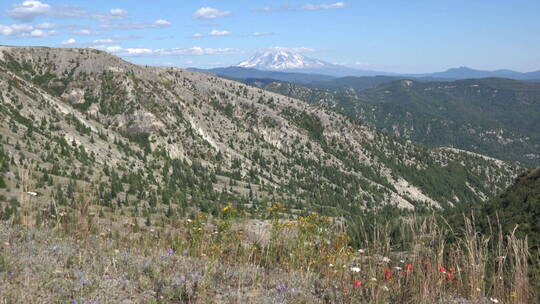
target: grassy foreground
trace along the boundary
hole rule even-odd
[[[71,209],[52,214],[48,211],[34,212],[27,210],[0,224],[0,303],[514,303],[534,303],[535,299],[529,282],[527,241],[508,235],[489,239],[475,232],[474,226],[468,220],[463,236],[450,243],[446,242],[453,232],[432,218],[407,218],[402,221],[403,234],[408,236],[398,249],[394,245],[387,225],[379,225],[375,230],[358,229],[362,245],[359,249],[350,247],[351,239],[340,222],[314,213],[285,220],[285,208],[278,202],[257,219],[230,206],[224,207],[217,217],[200,213],[187,220],[164,216],[150,220],[108,215],[98,211],[84,201]]]

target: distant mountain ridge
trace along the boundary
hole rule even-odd
[[[490,78],[494,77],[530,81],[540,82],[540,70],[536,71],[523,73],[507,69],[501,69],[492,71],[482,70],[478,70],[466,67],[451,68],[445,71],[430,73],[408,73],[402,74],[396,73],[357,69],[312,58],[284,48],[272,48],[255,54],[248,59],[233,66],[206,70],[198,69],[193,70],[206,71],[225,77],[237,79],[258,78],[262,79],[267,78],[304,84],[311,81],[306,74],[316,74],[320,76],[325,75],[328,77],[356,77],[379,76],[388,76],[400,78],[427,78],[431,80],[447,80],[449,81],[463,79]],[[288,73],[303,74],[306,76],[297,75],[292,79],[277,73]],[[264,75],[265,72],[272,72],[272,75]]]
[[[506,78],[520,80],[525,80],[540,81],[540,71],[531,72],[523,73],[507,69],[502,69],[491,71],[481,70],[477,70],[466,67],[460,67],[458,68],[452,68],[442,72],[429,73],[425,74],[411,74],[406,76],[417,77],[432,77],[436,78],[461,79],[486,78],[498,77],[496,78]]]

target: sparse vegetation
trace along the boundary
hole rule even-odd
[[[333,111],[230,81],[184,70],[135,66],[103,53],[89,50],[0,47],[1,54],[10,54],[0,61],[0,239],[0,293],[7,301],[48,302],[129,301],[155,303],[205,303],[215,301],[229,303],[384,303],[428,303],[458,300],[477,302],[492,298],[512,303],[526,303],[533,295],[527,274],[527,244],[512,235],[482,248],[490,234],[478,234],[471,224],[460,234],[430,215],[440,207],[480,203],[508,186],[522,168],[517,165],[449,149],[430,149],[387,136]],[[494,250],[502,250],[506,260],[495,263]],[[504,274],[503,282],[495,283],[496,274]],[[386,218],[384,226],[371,224]],[[31,74],[58,76],[37,78]]]

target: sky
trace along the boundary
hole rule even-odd
[[[156,0],[152,1],[112,0],[73,1],[61,0],[20,1],[0,0],[0,45],[68,47],[90,47],[105,50],[137,64],[208,68],[234,65],[260,51],[276,47],[289,48],[310,57],[359,69],[403,73],[418,73],[442,71],[454,67],[465,66],[483,70],[510,69],[523,72],[540,70],[540,0],[480,0],[470,1],[408,0],[383,0],[375,1],[353,0],[340,1],[324,0],[281,1],[245,0]]]

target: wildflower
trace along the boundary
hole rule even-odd
[[[454,271],[450,269],[451,270],[447,270],[446,275],[446,280],[450,281],[454,281],[456,280],[454,275]]]
[[[393,268],[397,271],[401,271],[402,269],[402,267],[396,266]]]
[[[358,249],[358,253],[360,254],[364,254],[365,252],[365,250],[363,249]]]
[[[387,263],[391,261],[390,258],[386,257],[383,257],[382,260],[383,262]]]
[[[186,252],[188,251],[184,249],[182,252],[182,255],[185,256],[186,256],[188,252]]]
[[[384,272],[384,276],[385,280],[389,280],[392,279],[393,275],[394,275],[393,271],[389,269],[385,269]]]
[[[376,282],[378,280],[374,277],[373,276],[370,280],[373,282]]]
[[[442,273],[446,273],[447,270],[446,269],[444,266],[440,266],[438,269],[438,271]]]
[[[490,298],[490,301],[494,303],[499,303],[499,301],[495,298]]]
[[[517,293],[518,292],[514,291],[512,293],[511,291],[510,297],[515,298],[517,297]]]
[[[287,222],[283,224],[284,227],[289,228],[293,227],[294,225],[294,223],[292,222]]]
[[[406,273],[411,273],[413,270],[413,265],[411,264],[406,264],[404,265]]]
[[[356,273],[360,272],[361,269],[358,267],[353,267],[352,266],[351,271]]]
[[[276,288],[277,291],[281,292],[286,290],[287,288],[287,286],[285,285],[277,285]]]
[[[386,285],[381,288],[385,291],[389,291],[389,289]]]

